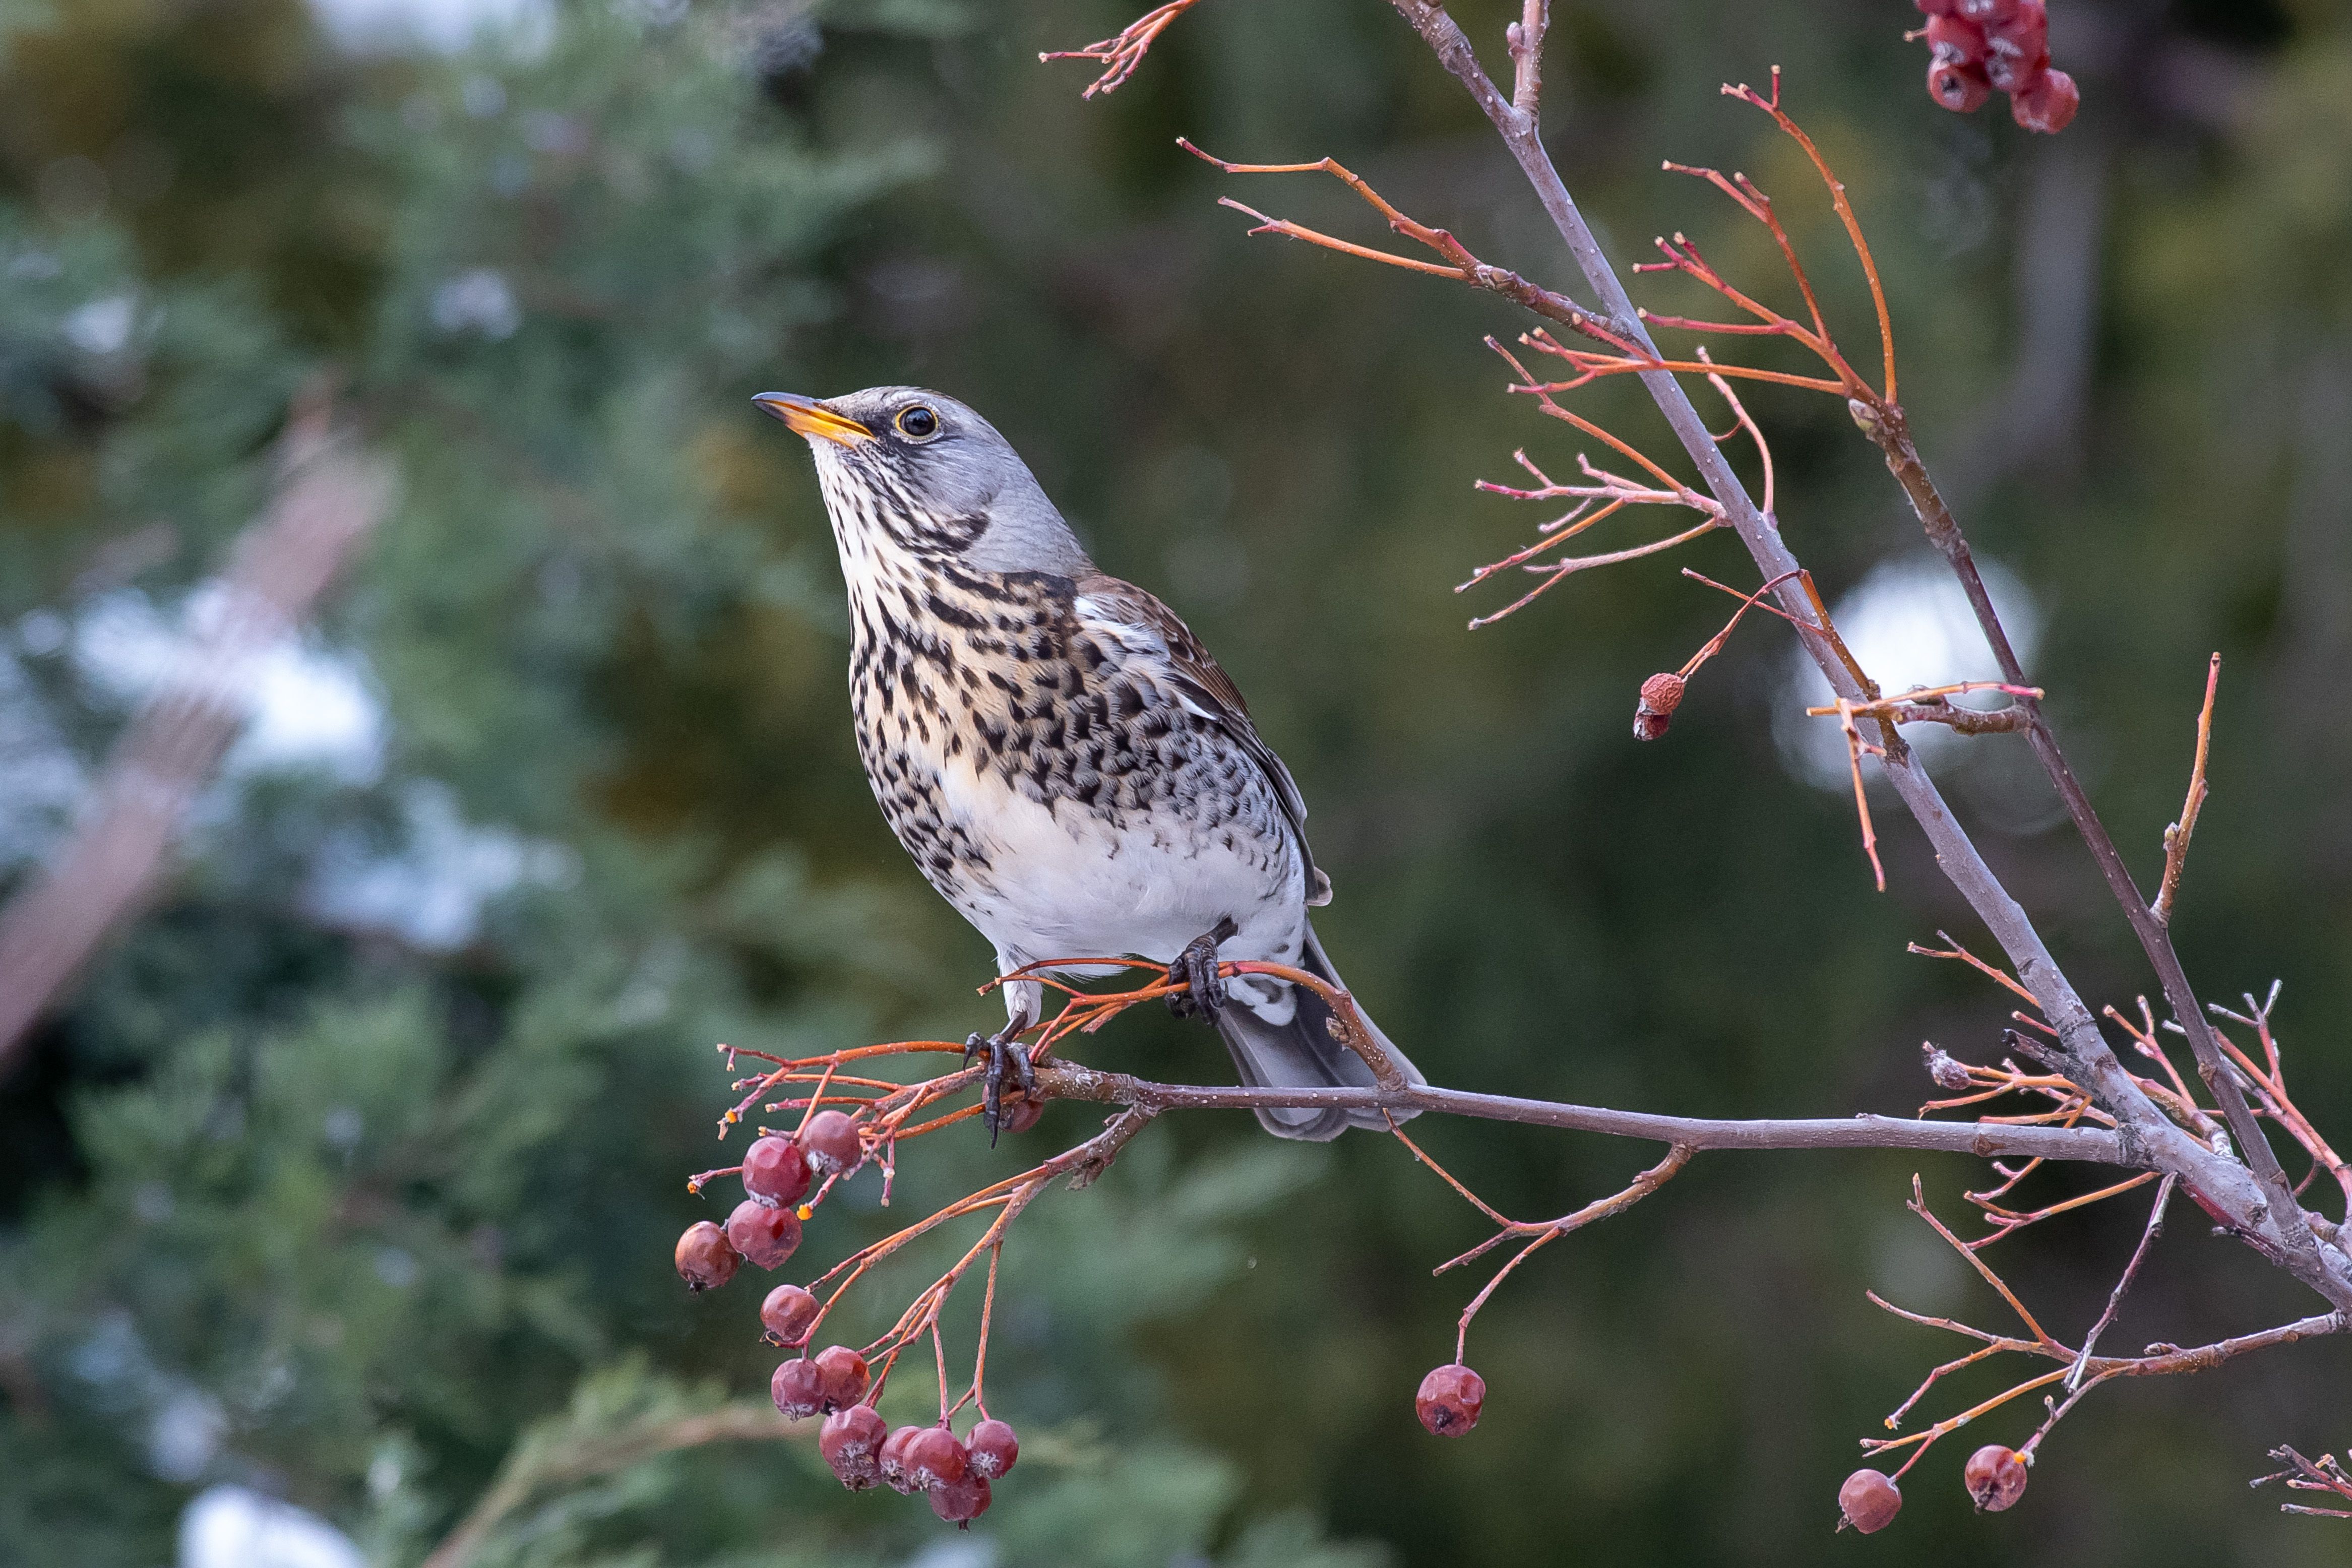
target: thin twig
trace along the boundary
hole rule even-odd
[[[2179,819],[2166,828],[2163,838],[2166,857],[2158,893],[2150,912],[2159,924],[2169,925],[2187,853],[2200,811],[2208,795],[2207,768],[2212,718],[2221,657],[2217,651],[2210,656],[2205,693],[2196,727],[2197,737],[2189,785]]]
[[[2162,1179],[2138,1244],[2116,1283],[2102,1314],[2086,1333],[2079,1354],[2065,1382],[2070,1393],[2079,1388],[2098,1338],[2112,1322],[2147,1252],[2161,1231],[2166,1210],[2178,1178],[2168,1173]]]

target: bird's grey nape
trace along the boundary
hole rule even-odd
[[[887,385],[825,400],[832,408],[860,422],[874,433],[874,443],[837,455],[848,476],[868,466],[886,472],[897,488],[932,518],[982,519],[985,524],[958,555],[963,566],[988,572],[1036,571],[1074,578],[1093,570],[1086,551],[1016,451],[991,423],[960,401],[926,389]],[[899,421],[908,408],[929,408],[939,422],[937,434],[923,441],[908,438]]]

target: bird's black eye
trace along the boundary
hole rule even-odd
[[[900,411],[895,422],[901,433],[915,441],[926,441],[937,434],[940,428],[940,422],[935,411],[927,405],[914,404]]]

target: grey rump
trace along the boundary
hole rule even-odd
[[[956,400],[922,389],[882,386],[824,401],[771,392],[755,401],[809,441],[846,580],[853,627],[851,692],[859,757],[891,829],[935,888],[994,945],[1000,973],[1051,958],[1132,956],[1171,964],[1204,936],[1230,927],[1218,956],[1291,965],[1339,984],[1307,915],[1330,894],[1304,837],[1305,805],[1286,768],[1255,731],[1239,692],[1173,612],[1146,591],[1098,571],[1019,455],[988,422]],[[1304,987],[1255,975],[1229,979],[1213,1016],[1244,1083],[1289,1088],[1370,1085],[1369,1071],[1328,1032],[1328,1009]],[[1349,1125],[1384,1126],[1379,1112],[1285,1107],[1257,1113],[1282,1137],[1328,1140]],[[1004,988],[1009,1018],[999,1048],[1042,1017],[1043,988],[1029,980]],[[1381,1042],[1415,1083],[1422,1077],[1382,1035]],[[1073,965],[1059,972],[1082,977],[1108,971]]]

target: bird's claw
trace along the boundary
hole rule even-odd
[[[989,1061],[982,1081],[983,1119],[989,1129],[992,1148],[1013,1117],[1003,1103],[1003,1092],[1007,1077],[1024,1098],[1034,1098],[1038,1085],[1030,1055],[1017,1044],[1017,1030],[1008,1030],[991,1036],[973,1031],[965,1044],[964,1064],[968,1067],[975,1058],[984,1054]]]
[[[1223,916],[1212,930],[1188,944],[1171,967],[1171,978],[1181,977],[1186,986],[1182,991],[1171,994],[1167,999],[1170,1011],[1177,1017],[1198,1015],[1211,1019],[1226,1003],[1226,988],[1219,972],[1218,946],[1237,934],[1237,926],[1230,916]]]

